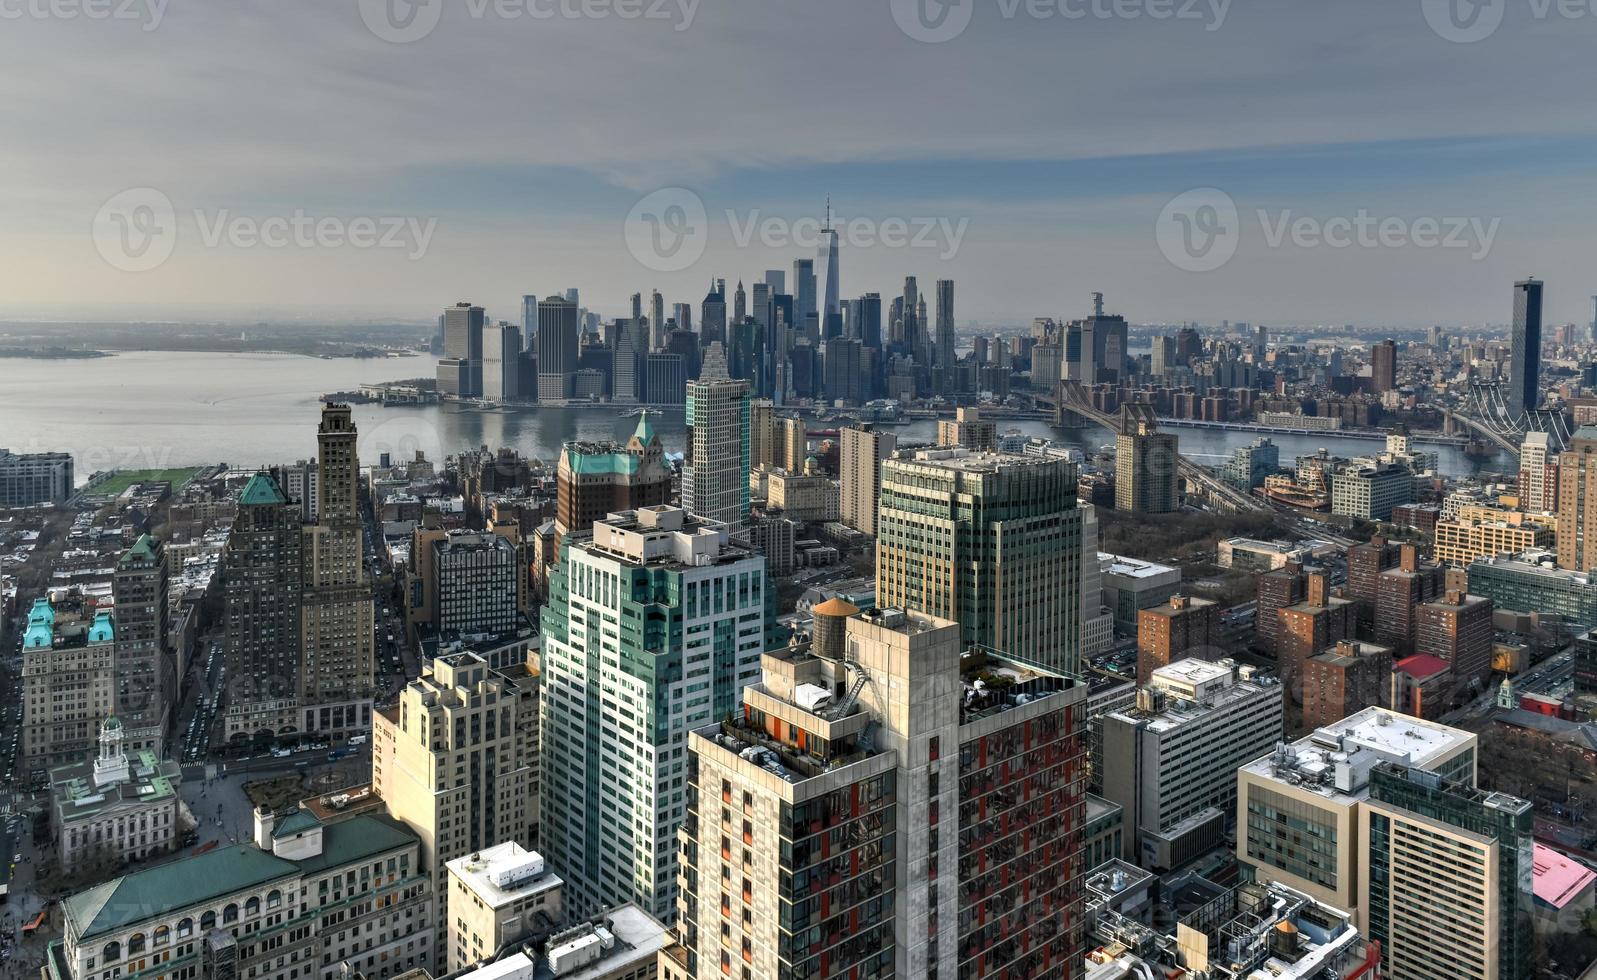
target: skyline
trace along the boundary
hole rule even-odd
[[[523,295],[579,286],[589,308],[617,316],[637,290],[693,301],[712,276],[736,283],[817,253],[792,243],[792,223],[820,220],[827,196],[843,222],[932,224],[931,248],[841,244],[842,297],[889,291],[906,276],[959,281],[961,324],[1073,314],[1098,290],[1133,322],[1222,321],[1463,326],[1509,322],[1501,284],[1533,275],[1547,282],[1547,322],[1589,322],[1594,280],[1584,272],[1579,163],[1597,138],[1590,112],[1563,78],[1578,77],[1593,17],[1499,0],[1497,30],[1475,43],[1453,43],[1429,25],[1424,3],[1328,10],[1301,3],[1176,5],[1210,19],[1115,16],[1071,3],[1032,23],[1042,5],[978,4],[958,37],[929,44],[899,29],[901,5],[824,3],[809,14],[776,4],[702,0],[677,22],[533,15],[546,5],[449,6],[425,38],[394,44],[368,30],[356,2],[274,11],[257,2],[219,11],[166,5],[146,22],[19,15],[0,42],[20,84],[5,111],[12,130],[35,135],[0,152],[10,174],[0,258],[10,274],[0,317],[183,318],[261,310],[338,311],[417,321],[464,296],[511,320]],[[170,200],[176,224],[171,256],[148,271],[124,272],[96,254],[95,217],[118,193],[152,187]],[[685,187],[704,204],[708,237],[702,258],[680,271],[651,270],[628,247],[628,214],[651,193]],[[1235,203],[1240,236],[1234,257],[1214,271],[1184,271],[1163,250],[1161,215],[1174,199],[1215,187]],[[251,245],[271,219],[332,222],[338,244]],[[1323,237],[1360,217],[1401,222],[1400,244],[1332,246]],[[399,248],[356,245],[359,219],[398,221]],[[1462,228],[1461,248],[1422,245],[1425,221]],[[788,229],[776,247],[737,239],[771,216]],[[1287,232],[1305,217],[1319,238]],[[1521,66],[1508,76],[1483,70],[1506,61]]]

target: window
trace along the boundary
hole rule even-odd
[[[235,923],[239,917],[239,909],[238,905],[234,903],[230,903],[223,909],[222,920],[223,924]]]
[[[115,941],[111,941],[104,946],[102,952],[102,961],[109,963],[121,959],[121,946],[119,942]]]
[[[177,928],[177,935],[179,939],[187,938],[193,935],[194,929],[194,923],[192,919],[187,917],[179,921]]]

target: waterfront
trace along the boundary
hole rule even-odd
[[[432,375],[436,361],[427,357],[380,360],[332,359],[266,354],[136,352],[89,360],[0,360],[0,446],[18,452],[65,451],[73,454],[80,483],[94,471],[115,468],[155,468],[225,462],[241,468],[314,456],[318,400],[323,393],[355,389],[362,384]],[[475,446],[508,447],[550,461],[562,443],[574,439],[624,439],[637,425],[615,405],[485,411],[450,405],[396,407],[356,405],[362,461],[372,463],[385,451],[399,458],[420,450],[434,459]],[[1378,451],[1380,443],[1343,437],[1273,434],[1284,465],[1323,446],[1335,455],[1352,456]],[[1256,433],[1178,428],[1183,453],[1210,465],[1253,439]],[[1055,439],[1090,453],[1113,440],[1103,429],[1055,430],[1042,421],[998,421],[999,430]],[[1423,446],[1438,452],[1444,474],[1455,476],[1510,467],[1502,458],[1476,462],[1455,446]],[[653,415],[653,423],[668,452],[681,452],[686,429],[680,408]],[[935,423],[925,419],[896,429],[902,443],[929,443],[935,440]]]

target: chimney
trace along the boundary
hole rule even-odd
[[[1317,571],[1309,575],[1307,581],[1307,603],[1312,606],[1323,607],[1327,605],[1328,580],[1325,573]]]
[[[1400,569],[1406,572],[1413,573],[1418,571],[1418,556],[1417,547],[1412,544],[1403,544],[1400,550]]]

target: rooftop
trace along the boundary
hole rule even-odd
[[[1098,556],[1100,561],[1110,560],[1111,564],[1105,569],[1106,573],[1132,578],[1149,578],[1169,574],[1179,575],[1179,570],[1172,567],[1107,553],[1100,552]]]
[[[518,842],[511,840],[448,862],[447,866],[451,875],[457,878],[484,903],[494,908],[499,908],[531,894],[562,887],[563,880],[548,869],[541,854],[524,849]]]
[[[1347,805],[1368,797],[1368,773],[1377,763],[1392,762],[1428,771],[1476,739],[1469,732],[1373,706],[1356,713],[1331,726],[1321,728],[1291,744],[1282,743],[1275,752],[1243,767],[1244,772],[1305,788]]]
[[[1536,899],[1557,909],[1563,909],[1572,900],[1590,887],[1597,878],[1597,873],[1584,865],[1540,843],[1535,843],[1533,858],[1534,892]]]
[[[1422,680],[1449,670],[1451,665],[1446,661],[1428,654],[1417,654],[1398,661],[1393,665],[1394,671],[1403,672],[1416,679]]]

